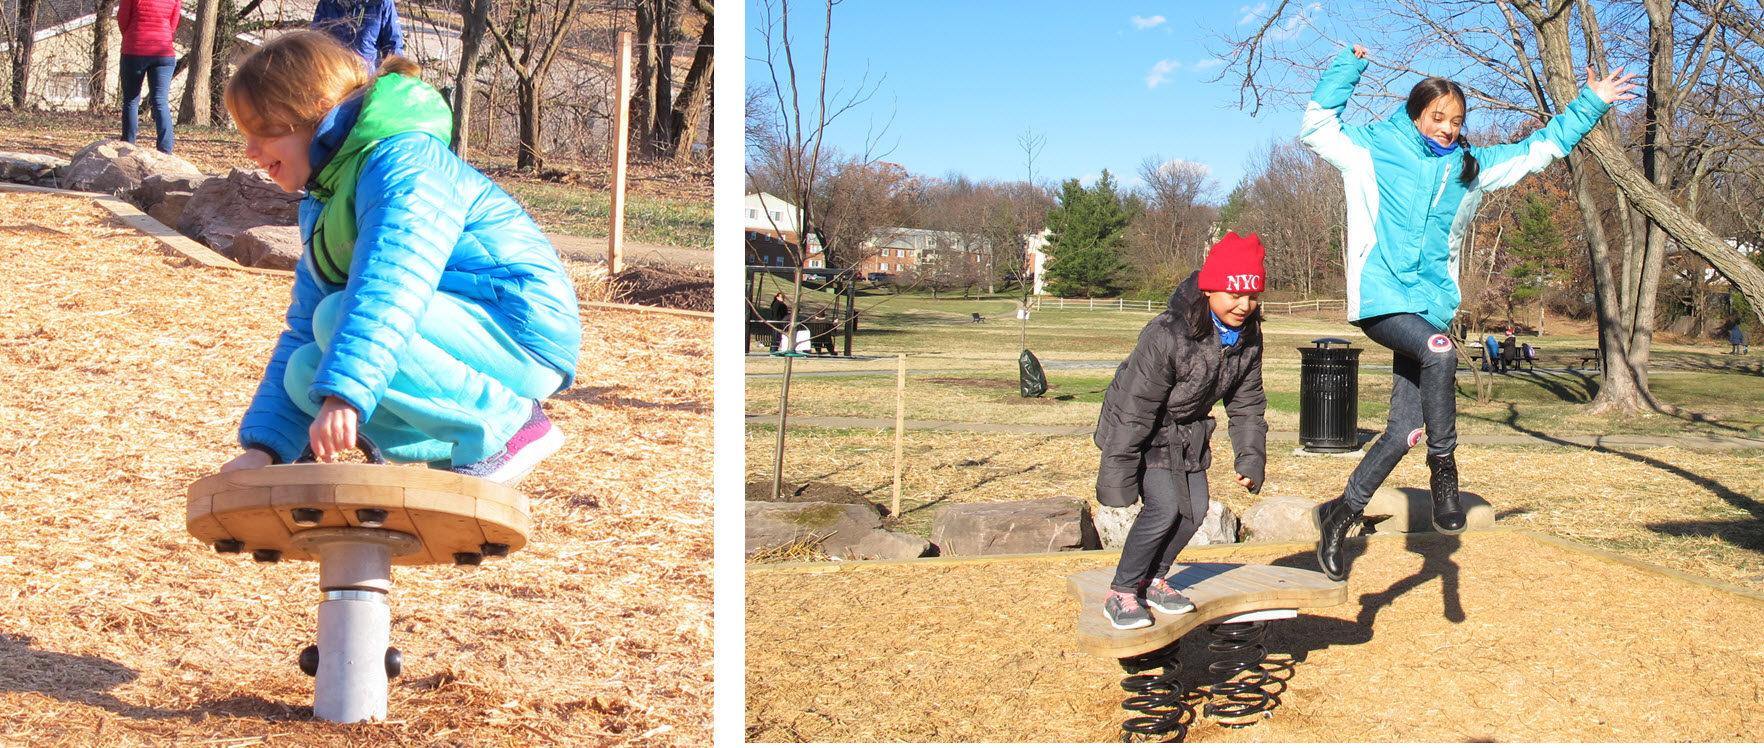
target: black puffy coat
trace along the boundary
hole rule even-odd
[[[1132,353],[1118,366],[1114,379],[1107,388],[1093,440],[1102,453],[1096,487],[1098,502],[1108,506],[1129,506],[1140,497],[1138,479],[1141,463],[1165,460],[1167,468],[1177,474],[1206,470],[1211,464],[1210,437],[1216,424],[1210,414],[1214,404],[1223,400],[1235,453],[1235,472],[1253,480],[1257,493],[1263,484],[1266,458],[1266,397],[1262,383],[1260,314],[1251,315],[1236,345],[1221,347],[1196,272],[1178,285],[1165,310],[1146,324]]]

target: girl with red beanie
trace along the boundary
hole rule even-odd
[[[123,100],[122,140],[134,144],[138,133],[138,116],[143,80],[148,82],[157,136],[155,146],[160,152],[171,153],[174,145],[173,128],[169,105],[169,89],[176,62],[176,52],[173,42],[181,16],[182,0],[120,0],[117,18],[122,36],[120,71],[120,83]]]
[[[1179,284],[1165,309],[1145,326],[1132,353],[1119,366],[1105,396],[1093,440],[1102,452],[1096,490],[1100,504],[1123,508],[1142,498],[1145,503],[1128,533],[1104,609],[1115,629],[1136,629],[1154,624],[1148,608],[1174,616],[1194,610],[1191,602],[1165,580],[1179,551],[1191,540],[1207,512],[1209,495],[1206,471],[1211,463],[1210,438],[1216,423],[1209,414],[1215,402],[1224,402],[1235,452],[1236,481],[1252,493],[1259,493],[1265,471],[1266,399],[1262,384],[1259,295],[1265,288],[1264,249],[1254,234],[1242,238],[1230,232],[1211,249],[1202,269]]]

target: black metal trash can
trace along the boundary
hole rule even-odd
[[[1313,341],[1314,348],[1301,348],[1299,441],[1302,448],[1312,452],[1350,452],[1358,449],[1357,430],[1358,393],[1357,388],[1358,359],[1361,349],[1354,349],[1346,339],[1322,338]]]

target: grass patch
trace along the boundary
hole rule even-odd
[[[610,193],[573,186],[526,180],[505,180],[503,185],[541,224],[546,231],[592,238],[606,237],[611,214]],[[710,248],[712,244],[713,202],[708,200],[628,194],[625,209],[626,217],[625,236],[629,241],[693,248]]]

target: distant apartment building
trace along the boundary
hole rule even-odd
[[[806,257],[801,250],[802,243],[798,222],[799,214],[796,206],[774,195],[762,192],[746,195],[743,211],[746,254],[746,264],[759,266],[820,268],[826,266],[818,236],[812,233],[808,237]]]

